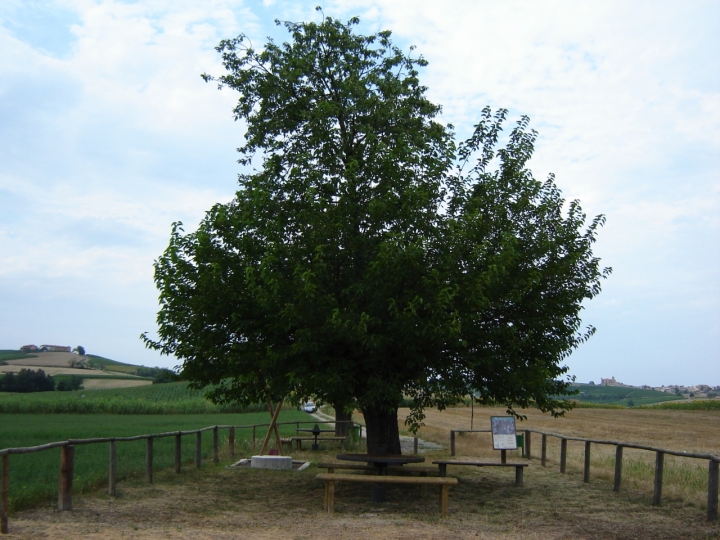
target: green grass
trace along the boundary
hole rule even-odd
[[[0,413],[46,413],[115,414],[204,414],[227,413],[262,412],[266,410],[266,405],[252,405],[248,407],[242,407],[235,405],[216,405],[205,399],[203,390],[190,390],[185,382],[170,383],[127,388],[83,390],[72,392],[43,392],[26,394],[12,393],[0,393]]]
[[[0,362],[17,359],[30,358],[36,357],[36,355],[22,352],[18,350],[0,350]]]
[[[237,414],[116,416],[106,415],[44,415],[38,414],[16,415],[0,414],[0,448],[31,446],[70,439],[128,436],[194,429],[216,425],[238,425],[267,424],[270,420],[269,413]],[[60,449],[52,449],[31,454],[10,456],[10,507],[13,511],[39,504],[56,504]],[[79,493],[106,485],[109,443],[76,445],[73,493]],[[118,481],[144,475],[145,440],[116,443]],[[171,468],[174,463],[174,436],[154,440],[154,469]],[[249,454],[252,429],[242,429],[235,432],[237,455]],[[183,463],[194,467],[195,435],[183,437],[182,449]],[[315,421],[311,416],[301,411],[289,410],[281,412],[279,421]],[[212,453],[212,432],[204,432],[203,437],[203,458],[209,458]],[[295,425],[280,426],[281,436],[295,435]],[[227,430],[220,430],[221,449],[227,445]],[[256,428],[260,445],[266,428]]]

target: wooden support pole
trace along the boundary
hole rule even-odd
[[[561,440],[560,464],[560,473],[566,473],[567,453],[567,439],[563,438]]]
[[[541,445],[541,466],[545,467],[546,466],[547,458],[547,436],[546,434],[542,434]]]
[[[196,468],[200,469],[202,460],[202,431],[198,431],[196,434],[195,462]]]
[[[440,485],[440,511],[442,519],[448,517],[448,511],[449,503],[448,499],[449,487],[448,485]]]
[[[153,438],[149,436],[146,440],[146,457],[145,474],[146,480],[149,484],[153,484]]]
[[[256,427],[257,426],[253,425],[252,430],[252,447],[253,451],[255,450],[256,446]]]
[[[213,429],[213,463],[215,464],[219,463],[219,429],[216,424]]]
[[[531,433],[528,429],[525,432],[525,456],[528,460],[531,459]]]
[[[327,510],[330,515],[334,514],[334,481],[327,481]]]
[[[450,454],[451,456],[455,456],[455,431],[451,429],[450,434]]]
[[[228,444],[229,450],[229,454],[231,458],[234,458],[235,454],[235,428],[231,426],[229,429]]]
[[[418,455],[418,437],[414,437],[413,446],[413,453],[414,455]]]
[[[616,449],[615,468],[614,482],[613,491],[617,492],[620,490],[622,471],[622,465],[623,447],[619,444]]]
[[[268,427],[268,431],[264,439],[262,449],[261,447],[260,455],[264,455],[268,447],[269,441],[271,436],[273,432],[273,427],[277,428],[276,427],[276,422],[281,408],[282,407],[278,406],[273,413],[270,426]],[[279,439],[278,443],[281,447]]]
[[[718,519],[718,478],[719,464],[717,461],[711,460],[709,463],[708,486],[707,511],[707,517],[708,521],[713,521]]]
[[[63,445],[61,449],[60,471],[59,478],[58,503],[58,510],[63,511],[67,511],[72,510],[72,488],[74,461],[74,446],[70,445]]]
[[[277,409],[273,411],[272,403],[268,400],[268,405],[272,418],[271,422],[271,426],[275,435],[276,443],[276,447],[278,454],[282,456],[283,452],[282,443],[277,423],[277,419],[280,411],[284,403],[284,397],[278,402]]]
[[[523,477],[524,467],[518,466],[516,468],[516,486],[518,486],[522,487],[523,485]]]
[[[504,449],[502,449],[501,452],[501,463],[505,464],[506,462],[507,464],[507,451]]]
[[[180,473],[181,471],[182,458],[181,449],[181,442],[182,436],[179,432],[175,436],[175,460],[174,467],[175,473]]]
[[[2,455],[2,485],[0,491],[0,534],[8,534],[9,494],[9,454]]]
[[[659,506],[661,503],[662,490],[664,466],[664,452],[656,452],[655,473],[654,479],[653,506]]]
[[[109,456],[108,479],[108,495],[112,496],[116,496],[116,476],[117,464],[116,443],[113,439],[109,444]]]
[[[585,442],[584,463],[584,470],[583,481],[587,484],[590,480],[590,471],[591,449],[591,444],[590,440]]]

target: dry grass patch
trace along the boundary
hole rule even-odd
[[[522,412],[528,416],[527,421],[517,423],[518,430],[529,428],[586,438],[634,443],[673,450],[717,454],[720,447],[720,411],[682,411],[635,409],[576,409],[567,413],[566,417],[557,419],[533,409]],[[663,490],[663,501],[673,501],[692,505],[704,512],[706,508],[708,465],[706,460],[666,456]],[[636,489],[650,500],[653,490],[655,453],[625,448],[623,459],[623,488]],[[427,412],[426,427],[421,429],[420,436],[449,446],[449,429],[469,429],[471,410],[467,407],[456,407],[440,412],[433,409]],[[490,433],[456,435],[456,452],[458,456],[499,458],[499,453],[493,450]],[[611,483],[614,475],[615,446],[593,444],[591,448],[591,467],[592,481]],[[567,473],[581,479],[584,459],[584,443],[568,441]],[[474,408],[474,429],[489,429],[490,416],[506,414],[504,408]],[[547,450],[548,468],[558,474],[560,453],[560,439],[548,436]],[[534,464],[539,460],[541,449],[541,436],[533,433],[531,450]],[[519,452],[509,452],[509,457],[519,456]]]
[[[134,380],[124,379],[104,378],[105,379],[96,378],[92,379],[84,379],[83,384],[83,388],[87,390],[107,389],[114,388],[125,388],[149,385],[153,382],[149,380]]]
[[[644,497],[631,490],[618,494],[602,483],[586,485],[571,476],[561,475],[533,464],[526,473],[525,488],[514,487],[514,474],[490,469],[459,470],[460,484],[450,489],[450,518],[440,520],[436,491],[388,485],[386,504],[371,504],[369,485],[347,483],[336,486],[336,514],[332,518],[322,511],[323,483],[313,478],[318,471],[314,466],[303,472],[289,472],[205,467],[200,471],[189,468],[180,475],[167,471],[157,473],[154,487],[139,481],[119,484],[119,497],[113,499],[101,493],[75,501],[75,511],[61,513],[48,507],[20,513],[11,518],[11,536],[26,538],[261,538],[265,539],[340,538],[418,539],[439,538],[559,539],[716,538],[720,535],[720,525],[706,523],[702,514],[696,509],[674,501],[654,509]],[[334,453],[318,454],[302,452],[293,454],[298,459],[330,460]]]

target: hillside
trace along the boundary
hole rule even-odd
[[[84,378],[83,384],[86,389],[99,388],[110,388],[129,387],[150,384],[161,369],[134,365],[116,361],[96,355],[87,355],[81,356],[73,353],[61,352],[39,352],[25,353],[14,350],[0,350],[0,374],[7,373],[16,373],[23,369],[43,370],[47,374],[54,377],[74,375]]]
[[[632,387],[603,386],[599,385],[576,384],[571,386],[571,390],[577,390],[579,393],[571,398],[584,403],[631,406],[647,405],[669,401],[682,400],[683,398],[676,395],[649,389],[644,389]]]

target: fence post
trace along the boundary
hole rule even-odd
[[[197,431],[196,436],[195,463],[197,468],[201,468],[202,454],[202,431]]]
[[[219,429],[217,425],[213,429],[213,463],[215,464],[219,463]]]
[[[503,464],[507,463],[507,456],[506,452],[508,452],[504,449],[502,449],[501,452],[501,463]]]
[[[231,458],[234,458],[235,454],[235,429],[232,425],[229,429],[229,435],[228,439],[229,453]]]
[[[620,490],[622,470],[622,465],[623,447],[619,444],[616,449],[615,468],[614,482],[613,491],[617,492]]]
[[[717,461],[711,460],[709,463],[708,486],[707,513],[707,517],[708,521],[713,521],[718,519],[718,478],[719,464]]]
[[[149,436],[146,440],[146,472],[145,470],[146,481],[151,484],[153,483],[153,438]]]
[[[547,456],[547,438],[546,434],[542,433],[541,446],[541,466],[545,467],[546,466]]]
[[[528,460],[531,459],[531,433],[529,430],[525,430],[525,456]]]
[[[591,448],[591,441],[585,441],[584,464],[584,472],[583,481],[587,484],[590,480],[590,470]]]
[[[654,479],[653,506],[659,506],[661,503],[662,488],[663,480],[664,458],[664,453],[660,451],[656,452],[655,475]]]
[[[560,465],[560,472],[564,474],[566,472],[567,450],[567,439],[561,437],[561,442]]]
[[[451,456],[455,456],[455,431],[451,429],[450,434],[450,454]]]
[[[182,435],[179,431],[175,436],[175,473],[180,473],[181,471],[182,456],[181,451],[181,439]]]
[[[109,457],[108,480],[108,494],[111,496],[116,496],[116,466],[117,462],[116,449],[116,442],[111,439],[109,449]]]
[[[70,445],[61,446],[60,474],[59,479],[58,510],[63,511],[72,510],[72,488],[74,461],[74,446]]]
[[[256,446],[256,427],[257,426],[253,425],[252,432],[252,447],[253,451],[255,450]]]
[[[418,454],[418,437],[414,437],[413,448],[413,454],[416,455]]]
[[[9,454],[4,454],[2,457],[2,486],[0,492],[0,534],[8,534],[9,495]]]

